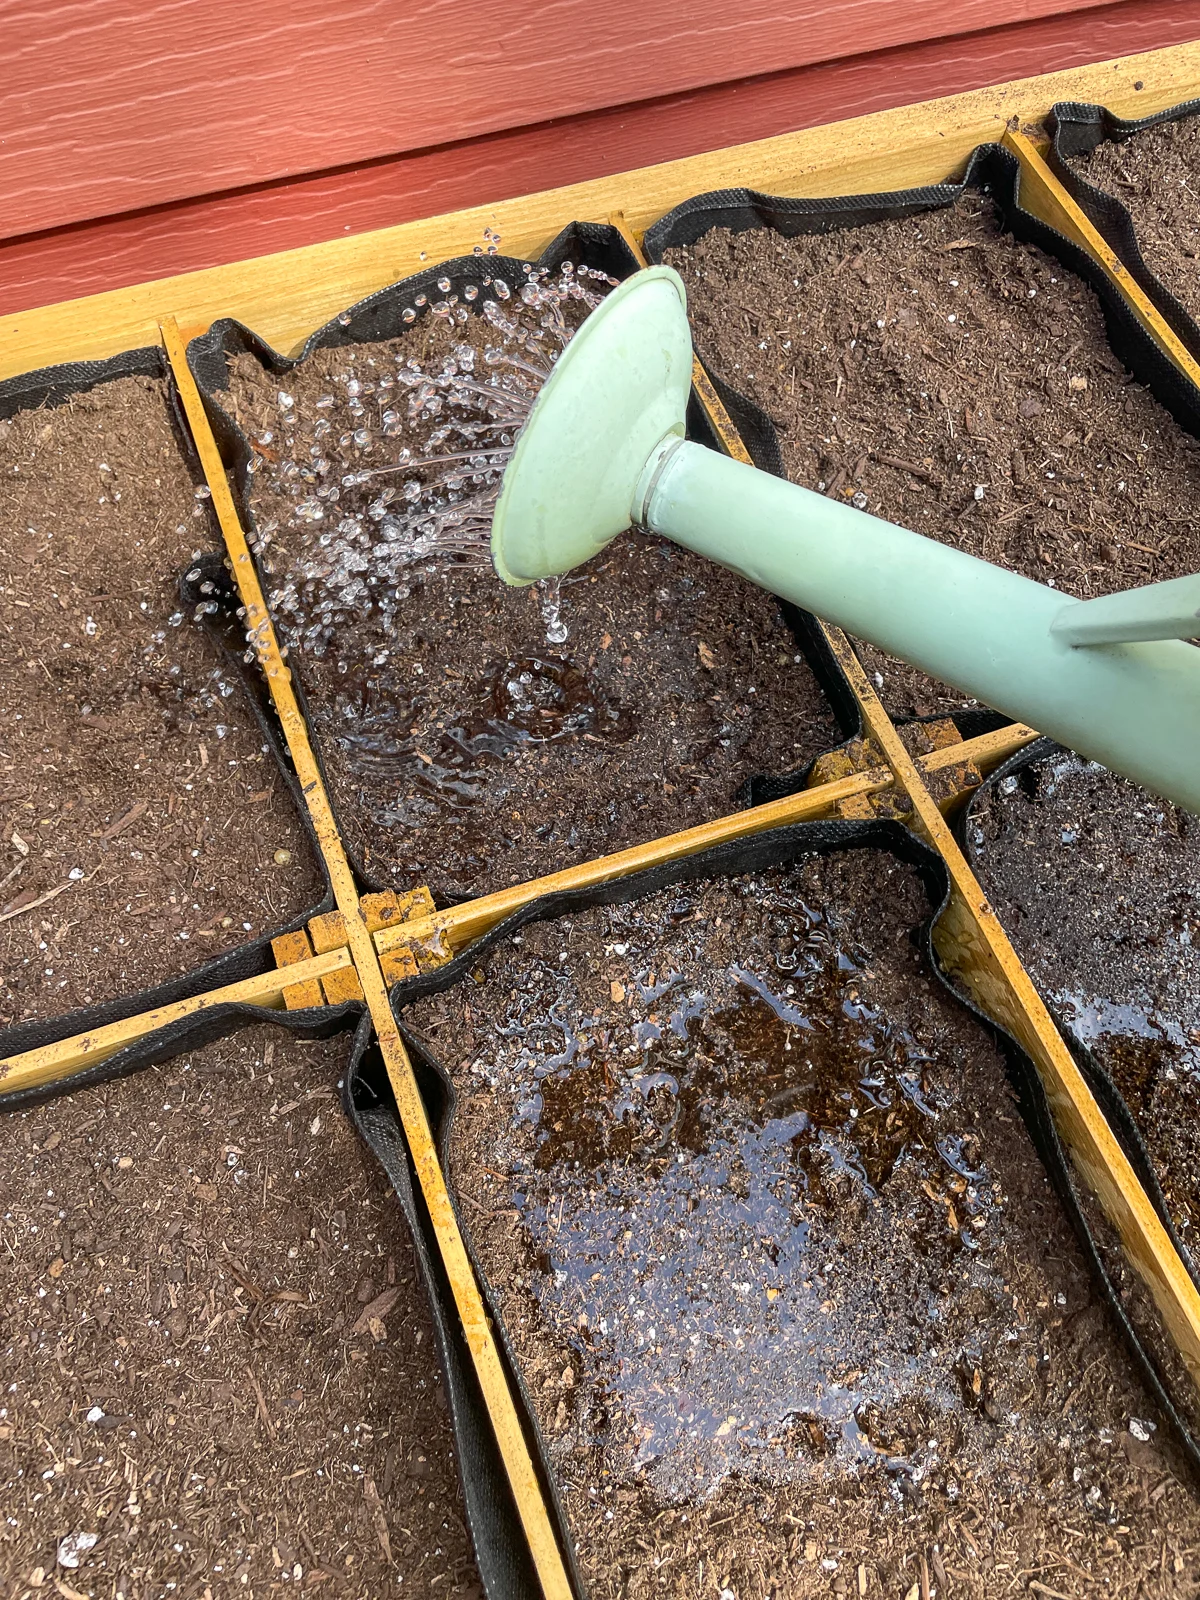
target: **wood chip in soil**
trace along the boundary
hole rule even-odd
[[[822,235],[787,239],[765,228],[735,234],[718,228],[666,257],[685,277],[698,352],[719,376],[759,404],[774,420],[789,478],[1081,598],[1200,571],[1200,536],[1193,511],[1200,491],[1200,448],[1123,368],[1106,343],[1102,313],[1093,293],[1049,256],[1000,232],[991,202],[972,193],[945,210]],[[924,715],[963,707],[965,696],[864,644],[858,650],[893,716]]]
[[[748,778],[798,769],[839,738],[832,716],[772,596],[664,541],[628,534],[553,589],[507,590],[488,566],[426,563],[398,581],[379,567],[387,548],[372,506],[386,477],[346,488],[344,478],[394,461],[403,447],[422,457],[430,423],[409,424],[394,378],[397,363],[413,359],[436,371],[455,344],[494,345],[495,331],[477,315],[452,330],[428,317],[396,341],[316,352],[284,376],[271,375],[247,354],[233,360],[225,402],[260,451],[249,495],[273,605],[304,685],[346,834],[370,872],[400,888],[425,880],[443,897],[484,893],[726,814],[742,805]],[[337,517],[369,543],[352,575],[340,570]],[[315,492],[341,484],[339,499],[311,522]],[[311,643],[322,612],[334,616],[330,638]],[[341,599],[357,575],[365,588],[348,607]]]
[[[1124,142],[1104,141],[1088,155],[1074,158],[1070,164],[1089,181],[1121,202],[1132,216],[1139,249],[1147,265],[1196,320],[1200,321],[1200,120],[1193,116],[1140,132]]]
[[[852,852],[731,880],[681,885],[640,901],[535,925],[481,959],[469,982],[411,1005],[405,1016],[453,1074],[461,1095],[452,1134],[451,1176],[530,1395],[593,1600],[673,1596],[793,1597],[1095,1593],[1164,1597],[1196,1592],[1200,1509],[1117,1337],[1022,1123],[995,1044],[926,971],[910,933],[928,909],[911,871],[878,852]]]
[[[398,1201],[341,1112],[337,1090],[348,1042],[301,1043],[276,1030],[257,1028],[129,1079],[0,1120],[0,1169],[6,1174],[0,1255],[0,1574],[5,1597],[81,1593],[151,1600],[175,1594],[220,1599],[299,1591],[366,1600],[388,1593],[480,1598],[463,1521],[449,1426],[424,1292]],[[87,1535],[78,1569],[60,1565],[62,1541]]]
[[[0,932],[0,1023],[51,1014],[113,998],[167,979],[280,924],[318,901],[324,891],[304,831],[237,681],[224,658],[179,606],[177,580],[195,552],[216,547],[206,490],[193,479],[173,422],[165,385],[147,376],[105,383],[56,407],[22,412],[0,424]]]

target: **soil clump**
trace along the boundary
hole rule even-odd
[[[451,1176],[528,1389],[593,1600],[669,1595],[903,1595],[916,1585],[977,1597],[1004,1593],[1019,1572],[1066,1596],[1086,1593],[1100,1569],[1114,1594],[1195,1592],[1191,1550],[1200,1517],[1122,1352],[1026,1133],[993,1043],[926,970],[910,935],[929,909],[911,870],[866,850],[727,880],[680,885],[639,901],[531,926],[481,959],[470,983],[413,1004],[404,1015],[456,1079],[460,1097],[451,1131]]]
[[[283,922],[320,900],[324,887],[292,802],[228,661],[180,605],[178,581],[196,551],[215,548],[208,505],[186,462],[162,381],[132,376],[102,385],[53,408],[28,410],[0,423],[0,911],[0,1024],[72,1009],[163,981]]]
[[[302,680],[346,836],[369,872],[390,886],[426,881],[445,899],[481,894],[737,810],[748,778],[799,767],[839,738],[831,714],[772,597],[680,548],[629,533],[560,583],[508,590],[492,573],[485,549],[388,566],[389,523],[405,481],[388,463],[424,457],[446,414],[413,416],[422,398],[402,382],[409,361],[432,373],[451,357],[474,379],[487,371],[486,351],[502,342],[484,316],[455,321],[426,315],[398,340],[315,352],[289,373],[274,377],[248,355],[234,359],[224,400],[258,452],[249,499],[272,603]]]
[[[698,354],[720,377],[760,405],[774,420],[789,478],[1081,598],[1200,570],[1200,536],[1192,513],[1200,486],[1200,447],[1122,367],[1107,345],[1101,309],[1091,290],[1048,256],[1001,233],[991,201],[970,193],[950,208],[833,233],[788,239],[764,227],[740,233],[715,228],[694,245],[666,253],[687,284]],[[962,708],[964,696],[861,644],[859,651],[893,715],[912,716]]]
[[[1071,163],[1086,179],[1121,202],[1131,214],[1141,254],[1149,268],[1199,322],[1200,313],[1200,119],[1192,116],[1138,133],[1124,142],[1104,140],[1089,154],[1073,158]]]
[[[172,1593],[229,1597],[298,1591],[375,1600],[382,1592],[480,1598],[464,1524],[426,1298],[399,1203],[341,1111],[336,1089],[348,1042],[304,1043],[260,1027],[117,1083],[0,1120],[5,1250],[0,1251],[0,1503],[0,1594],[13,1597],[48,1594],[59,1579],[76,1591],[147,1600]],[[63,1542],[73,1538],[78,1566],[62,1562]]]

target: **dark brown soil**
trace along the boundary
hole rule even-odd
[[[1200,317],[1200,119],[1191,117],[1142,132],[1125,142],[1104,141],[1089,155],[1072,162],[1092,184],[1116,197],[1131,212],[1140,250],[1147,265],[1195,318]]]
[[[410,357],[435,372],[454,343],[495,344],[496,333],[476,316],[452,333],[429,317],[394,342],[316,353],[281,380],[245,356],[235,362],[227,401],[262,452],[250,500],[254,518],[270,542],[265,553],[269,585],[303,682],[347,836],[371,872],[400,887],[428,879],[446,897],[480,894],[736,810],[749,777],[795,769],[838,738],[830,713],[771,596],[663,541],[626,535],[594,562],[565,579],[557,600],[544,588],[507,590],[487,567],[431,562],[377,584],[370,569],[381,546],[368,510],[380,487],[341,487],[338,508],[314,525],[297,514],[297,504],[356,470],[384,465],[409,446],[422,456],[431,423],[411,424],[389,376]],[[340,616],[325,654],[304,643],[322,604],[336,609],[345,577],[310,577],[335,565],[341,533],[324,533],[333,518],[356,517],[376,544],[363,560],[369,596]],[[568,638],[550,642],[549,605],[558,605]]]
[[[1194,1253],[1200,1251],[1200,966],[1195,950],[1200,934],[1200,821],[1105,770],[1066,756],[1002,785],[978,804],[972,841],[982,880],[1025,965],[1068,1029],[1093,1050],[1125,1096],[1147,1142],[1175,1220]]]
[[[462,1095],[452,1138],[452,1174],[530,1392],[593,1600],[652,1596],[976,1595],[1091,1595],[1099,1572],[1112,1595],[1194,1595],[1200,1511],[1180,1481],[1019,1120],[995,1047],[924,971],[907,933],[926,912],[909,870],[876,853],[854,854],[735,880],[679,887],[639,902],[533,927],[480,962],[472,983],[412,1006],[406,1015],[456,1076]]]
[[[739,234],[715,229],[694,246],[667,255],[686,279],[698,353],[720,376],[761,405],[774,419],[789,476],[860,507],[1082,597],[1200,570],[1200,536],[1193,513],[1200,487],[1200,448],[1123,369],[1106,344],[1101,310],[1091,291],[1046,255],[999,233],[991,203],[970,195],[948,210],[792,241],[764,228]],[[861,653],[893,714],[922,714],[962,705],[962,697],[864,646]]]
[[[317,903],[323,891],[306,839],[243,695],[216,649],[178,606],[177,578],[197,549],[214,547],[207,502],[198,497],[159,381],[137,376],[103,385],[55,409],[19,413],[0,430],[0,1022],[51,1014],[135,990],[182,972]]]
[[[269,1029],[257,1029],[132,1079],[0,1121],[0,1170],[6,1173],[0,1262],[0,1595],[9,1596],[241,1597],[301,1590],[328,1596],[479,1596],[462,1520],[449,1429],[424,1295],[398,1202],[343,1116],[335,1091],[347,1041],[303,1045]],[[58,1564],[61,1541],[77,1533],[100,1536],[76,1569]]]

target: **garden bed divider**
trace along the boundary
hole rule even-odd
[[[337,946],[314,954],[302,929],[275,942],[276,967],[42,1044],[0,1061],[0,1095],[79,1079],[126,1047],[220,1007],[281,1011],[302,1003],[311,1022],[325,978],[357,979],[358,1005],[326,1006],[331,1027],[369,1017],[540,1590],[547,1600],[571,1600],[573,1563],[560,1538],[531,1440],[459,1228],[413,1064],[392,1011],[388,980],[405,960],[446,960],[531,901],[560,890],[596,885],[786,823],[839,816],[845,804],[899,803],[912,830],[943,859],[952,885],[951,899],[934,932],[940,960],[978,1007],[1009,1033],[1034,1061],[1073,1159],[1121,1236],[1194,1380],[1200,1385],[1200,1293],[998,921],[942,813],[965,792],[946,785],[960,761],[989,773],[1037,737],[1019,723],[918,757],[909,752],[841,631],[815,624],[855,698],[868,744],[857,770],[741,812],[452,907],[414,912],[383,927],[369,921],[366,897],[343,843],[292,677],[278,644],[216,440],[186,358],[186,341],[218,316],[237,315],[289,350],[325,317],[416,268],[418,259],[442,260],[471,248],[486,226],[503,227],[511,254],[534,256],[570,218],[608,218],[642,260],[639,231],[689,195],[734,181],[794,194],[831,195],[940,180],[978,144],[998,137],[1021,165],[1023,207],[1093,259],[1163,355],[1200,396],[1200,368],[1055,175],[1019,120],[1044,116],[1056,99],[1089,97],[1130,110],[1171,106],[1200,87],[1200,44],[967,94],[444,217],[0,319],[0,376],[162,341],[210,491],[257,658],[277,714],[341,920]],[[697,360],[693,390],[721,447],[740,460],[752,459],[716,390]]]
[[[731,815],[472,900],[439,910],[433,908],[374,929],[369,908],[366,919],[386,978],[392,982],[409,956],[411,972],[424,962],[457,953],[530,901],[563,890],[593,886],[742,837],[795,823],[834,818],[847,803],[869,801],[894,789],[894,775],[888,767],[867,765],[857,771]],[[203,1011],[231,1005],[248,1005],[271,1010],[318,1007],[331,1003],[328,978],[352,978],[355,968],[342,923],[337,943],[314,955],[310,937],[314,923],[328,924],[326,912],[303,928],[271,940],[278,965],[263,973],[74,1032],[0,1059],[0,1097],[54,1085],[68,1090],[70,1079],[89,1071],[120,1050]],[[1017,723],[916,757],[919,771],[934,780],[966,763],[985,777],[1038,737],[1035,731]],[[966,796],[966,788],[952,784],[938,803],[947,811]],[[334,999],[364,999],[356,983],[356,992],[338,993]],[[360,897],[365,908],[373,896]]]
[[[364,917],[356,875],[350,865],[292,680],[281,651],[208,416],[187,361],[186,344],[174,318],[166,318],[161,333],[190,430],[204,472],[245,613],[245,621],[282,727],[345,929],[348,945],[398,1110],[409,1153],[429,1216],[537,1575],[546,1600],[571,1600],[572,1589],[536,1468],[457,1221],[414,1070],[397,1025],[375,943]]]

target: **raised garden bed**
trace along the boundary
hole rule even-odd
[[[1200,1064],[1200,979],[1194,946],[1200,921],[1200,822],[1149,793],[1078,758],[1062,754],[990,788],[973,806],[968,842],[983,883],[1022,960],[1072,1036],[1092,1051],[1125,1098],[1148,1145],[1173,1218],[1194,1255],[1200,1221],[1197,1138]]]
[[[6,1379],[0,1401],[0,1568],[15,1595],[50,1590],[57,1575],[79,1588],[142,1600],[169,1593],[253,1594],[285,1582],[299,1590],[368,1597],[403,1583],[403,1593],[478,1596],[426,1303],[407,1229],[385,1179],[344,1118],[336,1096],[346,1043],[305,1043],[260,1027],[118,1084],[0,1120],[0,1161],[6,1176],[0,1358]],[[60,1541],[77,1533],[100,1535],[76,1572],[55,1565]]]
[[[555,589],[504,590],[486,564],[486,545],[398,564],[388,530],[406,481],[420,482],[423,471],[387,472],[400,459],[423,460],[449,409],[412,417],[413,389],[397,381],[411,360],[432,375],[451,357],[471,377],[487,377],[486,350],[504,342],[478,309],[489,301],[534,330],[538,315],[486,286],[458,302],[466,320],[448,322],[420,306],[412,330],[392,340],[318,349],[284,373],[246,353],[231,360],[227,390],[219,395],[258,452],[249,499],[272,600],[306,693],[335,800],[350,843],[371,876],[402,888],[425,879],[444,897],[484,893],[737,810],[749,778],[801,766],[839,737],[832,716],[771,596],[667,543],[629,535]],[[585,307],[569,302],[566,313],[576,323]],[[398,298],[393,321],[404,327]]]
[[[455,1137],[468,1220],[509,1331],[593,1594],[871,1594],[929,1597],[1020,1590],[1032,1576],[1039,1593],[1083,1593],[1102,1572],[1108,1593],[1175,1595],[1200,1540],[1173,1451],[1149,1415],[1004,1087],[1002,1064],[990,1040],[916,962],[904,930],[927,912],[910,869],[882,852],[756,868],[752,881],[785,904],[786,937],[773,941],[751,899],[729,882],[683,885],[631,906],[577,911],[478,954],[478,977],[408,1010],[465,1093]],[[190,1309],[180,1346],[173,1329],[155,1331],[181,1365],[164,1376],[166,1401],[139,1426],[122,1412],[119,1435],[143,1487],[130,1510],[127,1476],[105,1518],[97,1551],[147,1552],[114,1578],[114,1593],[146,1596],[202,1579],[218,1597],[231,1575],[211,1530],[236,1528],[239,1564],[228,1587],[288,1580],[375,1595],[400,1573],[408,1588],[474,1593],[475,1579],[455,1515],[449,1446],[431,1419],[411,1460],[436,1495],[416,1498],[395,1454],[403,1416],[425,1416],[429,1323],[397,1328],[395,1313],[418,1296],[411,1259],[383,1235],[366,1180],[339,1134],[328,1137],[338,1175],[320,1170],[334,1106],[302,1098],[323,1078],[327,1087],[340,1059],[330,1048],[277,1040],[274,1063],[258,1033],[14,1124],[34,1159],[25,1212],[54,1205],[65,1142],[91,1139],[87,1107],[129,1107],[132,1121],[102,1152],[87,1150],[74,1185],[95,1210],[131,1197],[124,1223],[135,1245],[116,1280],[107,1233],[38,1265],[37,1236],[25,1227],[8,1304],[20,1307],[13,1334],[59,1430],[76,1427],[91,1373],[122,1371],[141,1406],[156,1368],[132,1359],[150,1334],[125,1330],[91,1368],[73,1366],[69,1330],[86,1326],[91,1300],[66,1298],[76,1268],[106,1271],[105,1283],[153,1330],[174,1298]],[[338,594],[343,646],[320,654],[307,630],[315,615],[282,602],[295,572],[311,578],[320,546],[307,519],[286,523],[316,489],[341,488],[339,516],[367,514],[371,490],[338,480],[376,467],[386,445],[419,449],[429,434],[384,421],[380,373],[444,352],[444,324],[367,331],[351,313],[342,347],[319,349],[298,367],[259,348],[231,363],[233,395],[254,435],[256,472],[241,484],[258,523],[258,557],[310,700],[332,786],[349,839],[371,875],[408,888],[418,877],[448,898],[496,887],[732,809],[755,773],[797,769],[838,736],[770,601],[654,543],[625,540],[591,582],[523,595],[502,592],[457,556],[441,574],[431,566],[371,594]],[[1173,546],[1142,540],[1126,517],[1085,531],[1113,539],[1111,579],[1101,549],[1075,539],[1083,475],[1094,436],[1053,389],[1086,376],[1070,394],[1107,414],[1144,399],[1085,340],[1069,354],[1052,344],[1065,327],[1094,331],[1067,290],[1043,328],[1042,415],[1062,431],[1030,474],[1027,452],[1051,424],[1028,415],[1014,448],[1030,483],[1042,470],[1066,473],[1070,495],[1045,484],[1013,561],[1084,593],[1166,574]],[[861,489],[874,509],[876,467],[899,474],[901,498],[914,509],[951,510],[959,539],[980,531],[982,553],[1009,560],[982,471],[1009,459],[1012,509],[1021,484],[985,374],[972,369],[965,348],[931,344],[965,395],[944,409],[958,443],[914,463],[883,440],[882,408],[862,413],[848,439],[831,426],[870,331],[870,286],[849,308],[867,331],[830,374],[830,421],[820,442],[849,459],[838,489]],[[1050,292],[997,261],[993,229],[970,197],[935,259],[993,262],[991,286],[1015,317]],[[348,1237],[344,1264],[324,1263],[331,1281],[354,1292],[345,1323],[306,1310],[322,1306],[320,1272],[301,1271],[339,1214],[324,1199],[341,1176],[341,1197],[362,1202],[368,1236]],[[31,1523],[42,1540],[36,1559],[50,1558],[48,1508],[89,1505],[84,1450],[70,1446],[49,1490],[23,1454],[11,1481],[30,1496]],[[207,1062],[235,1128],[267,1119],[259,1142],[206,1124],[194,1153],[174,1132],[165,1144],[167,1107],[190,1115],[189,1081]],[[353,1113],[406,1195],[406,1168],[378,1061]],[[770,1069],[817,1033],[785,1009],[802,1001],[833,1038],[820,1070],[776,1106]],[[962,697],[870,658],[897,710],[962,710]],[[354,1441],[328,1403],[311,1410],[296,1341],[305,1340],[355,1419],[379,1420]],[[672,1031],[677,989],[657,993],[667,959],[692,972],[701,1005]],[[229,1405],[229,1424],[202,1427],[181,1401],[181,1371],[201,1374],[209,1408]],[[673,1410],[655,1390],[716,1377],[707,1412]],[[858,162],[880,189],[916,179],[906,158]],[[1124,474],[1155,520],[1185,520],[1186,494],[1176,504]],[[194,1458],[205,1476],[194,1497],[208,1504],[236,1489],[220,1524],[186,1506]],[[770,1385],[809,1383],[815,1402],[780,1419]],[[703,1356],[668,1372],[671,1337],[700,1333]],[[554,1022],[550,1033],[508,1033],[519,1002]],[[262,1178],[287,1200],[276,1219],[245,1197]],[[600,1302],[609,1327],[564,1314],[564,1296]],[[185,1220],[165,1237],[145,1233],[145,1217],[160,1218],[178,1198]],[[672,1314],[639,1346],[636,1315],[663,1302]],[[1127,413],[1138,438],[1161,450],[1154,410]],[[984,500],[960,505],[947,492],[979,471]],[[670,1451],[699,1423],[699,1470]],[[246,1362],[244,1415],[221,1387]],[[775,1002],[733,967],[773,971]],[[469,246],[434,227],[433,258]],[[873,364],[902,320],[885,308]],[[531,1091],[516,1122],[497,1116],[523,1085]],[[792,332],[751,329],[772,356]],[[426,1062],[414,1052],[432,1114],[439,1101]],[[1116,459],[1107,456],[1100,510],[1115,491]],[[860,1072],[868,1032],[884,1071]],[[698,1203],[681,1221],[669,1215],[664,1196]],[[521,249],[556,212],[534,209]],[[775,289],[769,253],[747,269]],[[798,971],[774,972],[769,963],[800,949]],[[77,1416],[58,1415],[50,1398],[66,1393]],[[772,1222],[778,1260],[753,1224]],[[769,1361],[745,1328],[771,1337]],[[989,287],[958,271],[955,289]],[[465,1467],[474,1509],[481,1475]],[[259,1095],[264,1074],[275,1074],[269,1101]],[[459,1396],[453,1358],[445,1392]],[[298,1145],[313,1149],[314,1165],[298,1159]]]
[[[305,830],[230,664],[181,606],[178,583],[194,553],[214,545],[209,506],[185,458],[162,380],[143,374],[119,378],[0,419],[0,567],[4,625],[0,645],[0,1022],[53,1014],[156,984],[286,922],[321,899],[324,889]]]
[[[692,244],[665,252],[686,280],[698,352],[717,375],[761,406],[774,423],[789,477],[1081,597],[1200,570],[1200,540],[1191,511],[1200,488],[1200,448],[1128,374],[1110,350],[1099,305],[1089,288],[1042,252],[1001,232],[990,201],[970,191],[950,207],[824,234],[789,238],[769,227],[713,228]],[[907,717],[962,707],[964,697],[863,645],[860,652],[892,714]]]
[[[450,1171],[541,1431],[589,1595],[905,1593],[922,1575],[950,1592],[989,1594],[1003,1574],[1038,1567],[1061,1592],[1102,1562],[1116,1592],[1137,1592],[1148,1552],[1199,1527],[1196,1509],[1139,1409],[1143,1401],[1026,1134],[991,1039],[937,983],[907,936],[929,910],[916,873],[886,853],[863,850],[715,880],[681,883],[634,900],[532,924],[480,957],[468,981],[407,1007],[403,1018],[453,1074],[461,1095],[450,1133]],[[1166,1486],[1155,1510],[1141,1487],[1156,1468]]]

